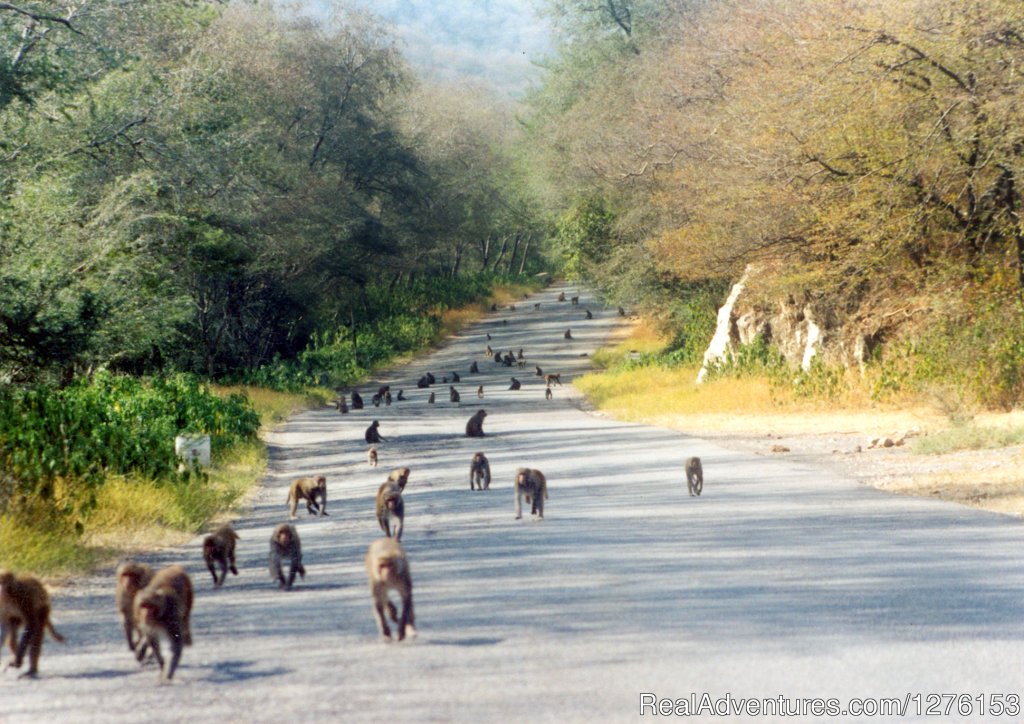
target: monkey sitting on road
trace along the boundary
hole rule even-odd
[[[208,569],[213,577],[215,587],[222,586],[229,570],[235,575],[238,575],[235,558],[236,541],[240,538],[230,525],[223,525],[203,540],[203,557]],[[219,565],[220,571],[219,578],[215,563]]]
[[[370,426],[365,431],[364,437],[367,444],[373,444],[380,443],[385,441],[379,433],[379,426],[380,424],[378,420],[373,420]]]
[[[327,496],[326,489],[326,477],[321,475],[314,478],[299,478],[292,482],[286,502],[290,503],[290,518],[295,520],[299,500],[305,500],[308,514],[328,515],[326,511]]]
[[[398,640],[402,641],[407,635],[413,638],[416,634],[413,608],[411,575],[405,552],[400,544],[393,538],[383,538],[377,540],[369,546],[365,560],[375,617],[380,632],[383,638],[391,640],[391,632],[385,617],[385,610],[398,629]],[[400,617],[395,606],[388,598],[389,591],[396,591],[400,597],[402,609]]]
[[[450,401],[454,403],[460,402],[460,395],[454,386],[450,386]]]
[[[553,396],[552,391],[550,387],[546,387],[545,390],[545,399],[547,400],[551,400]]]
[[[303,578],[306,572],[302,562],[301,543],[296,529],[291,524],[283,523],[276,526],[270,540],[269,568],[271,577],[276,580],[280,589],[290,590],[297,574]],[[287,580],[284,576],[282,562],[286,558],[289,562],[289,574]]]
[[[546,477],[537,469],[518,468],[514,484],[515,492],[515,505],[516,519],[521,519],[522,515],[521,501],[525,498],[525,502],[532,505],[531,514],[543,519],[544,500],[548,499]]]
[[[700,496],[703,485],[703,477],[702,464],[699,457],[690,457],[685,462],[685,472],[687,480],[687,487],[690,496]]]
[[[564,339],[569,340],[573,339],[573,338],[571,334],[571,329],[567,329],[564,334]]]
[[[29,656],[29,669],[18,678],[33,678],[37,676],[44,635],[48,631],[54,640],[62,643],[66,640],[53,626],[50,620],[51,607],[49,595],[39,580],[29,575],[17,576],[12,572],[0,568],[0,647],[6,643],[15,658],[6,667],[21,668],[26,652]],[[17,642],[19,630],[23,625],[25,629],[21,639]]]
[[[470,468],[470,482],[471,490],[488,490],[491,480],[491,472],[489,462],[483,452],[476,452],[472,458]]]
[[[511,382],[509,390],[519,390],[521,387],[521,382],[514,377],[511,377]]]
[[[476,412],[467,422],[466,427],[466,437],[483,437],[484,433],[482,427],[483,421],[487,414],[485,410],[481,409]]]
[[[363,401],[361,397],[357,391],[353,390],[351,395],[352,401],[352,409],[357,410],[364,409],[364,405]]]
[[[593,319],[593,315],[591,311],[588,308],[586,311],[586,319],[590,320]]]
[[[479,373],[479,370],[478,365],[476,361],[473,361],[470,366],[469,371],[471,374],[475,374]]]
[[[434,404],[435,402],[435,393],[431,392],[428,398],[428,404]]]

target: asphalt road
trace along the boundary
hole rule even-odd
[[[571,380],[615,325],[617,316],[584,293],[580,306],[556,302],[557,285],[470,328],[439,350],[383,379],[409,401],[342,415],[329,408],[298,415],[271,435],[271,471],[250,512],[238,521],[240,574],[215,591],[201,560],[201,538],[147,559],[152,564],[184,563],[196,583],[193,638],[173,683],[160,686],[154,666],[140,669],[125,647],[113,604],[112,574],[77,581],[55,595],[54,623],[70,640],[64,647],[47,640],[38,681],[18,681],[11,670],[0,676],[0,722],[242,722],[301,721],[616,722],[670,718],[653,711],[702,703],[727,713],[725,697],[746,700],[739,716],[699,711],[692,721],[781,720],[779,712],[806,712],[805,721],[846,720],[1017,721],[1021,719],[1024,526],[1016,519],[926,500],[894,497],[792,462],[733,451],[678,432],[618,422],[585,412],[571,386],[556,387],[550,402],[532,364]],[[374,492],[389,470],[410,466],[404,541],[412,567],[418,639],[384,644],[375,631],[363,564],[365,549],[380,533],[373,513]],[[268,539],[274,525],[287,519],[286,490],[292,477],[320,473],[328,477],[330,516],[298,518],[308,576],[288,592],[277,591],[266,570]],[[551,490],[543,521],[513,518],[512,478],[518,466],[541,468]],[[477,449],[489,456],[495,478],[489,491],[470,492],[467,466]],[[706,484],[701,498],[688,498],[681,463],[690,454],[703,458]],[[500,368],[484,356],[487,332],[495,350],[524,349],[529,368]],[[381,422],[380,468],[368,468],[363,432],[373,418]],[[845,712],[859,697],[870,712],[881,696],[909,709],[859,719]],[[465,420],[480,407],[488,411],[483,440],[463,437]],[[427,369],[437,375],[437,405],[428,405],[414,381]],[[460,373],[461,405],[450,404],[441,376]],[[1017,701],[1017,716],[996,716],[997,707]],[[524,381],[521,391],[507,391],[511,374]],[[474,359],[482,374],[467,373]]]

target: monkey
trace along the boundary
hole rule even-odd
[[[535,375],[539,377],[543,377],[544,375],[543,371],[542,370],[539,366],[535,365]]]
[[[398,401],[405,401],[406,399],[404,396],[404,391],[401,389],[399,389],[396,399]]]
[[[443,376],[442,379],[442,384],[448,384],[448,378],[447,376]]]
[[[417,388],[422,389],[429,388],[430,384],[426,377],[427,376],[422,376],[417,382]]]
[[[561,386],[560,377],[560,373],[555,374],[548,374],[544,375],[546,386],[550,387],[553,381],[554,382]]]
[[[369,546],[365,560],[375,618],[382,638],[391,641],[391,631],[385,617],[385,610],[398,629],[398,640],[402,641],[407,635],[411,638],[416,636],[412,596],[412,587],[410,571],[405,553],[400,543],[390,538],[383,538],[375,541]],[[388,598],[388,593],[393,590],[397,592],[401,600],[402,609],[400,617],[395,606]]]
[[[450,401],[454,403],[460,402],[460,395],[454,386],[450,386]]]
[[[371,399],[374,406],[375,407],[379,407],[381,403],[381,398],[378,394],[374,394]]]
[[[429,385],[432,385],[436,383],[436,379],[434,375],[430,372],[428,371],[425,375],[425,377]]]
[[[374,447],[368,448],[367,455],[368,463],[370,467],[377,467],[378,463],[378,450]]]
[[[546,477],[537,469],[518,468],[514,484],[515,492],[515,519],[521,519],[522,515],[521,502],[524,498],[527,503],[532,505],[531,515],[536,514],[539,518],[543,519],[544,500],[548,499]]]
[[[180,660],[183,646],[192,646],[192,637],[190,627],[190,617],[194,596],[192,583],[184,568],[176,564],[162,569],[155,574],[147,586],[138,593],[133,604],[134,621],[143,637],[136,650],[136,657],[141,663],[147,648],[151,648],[160,668],[160,679],[167,681],[171,680]],[[160,650],[160,639],[167,639],[171,650],[171,659],[169,663],[165,662]]]
[[[12,571],[0,569],[0,646],[6,643],[14,657],[13,661],[8,663],[6,668],[20,668],[27,652],[29,656],[29,669],[18,678],[35,678],[38,673],[38,665],[41,654],[44,636],[47,630],[55,641],[64,643],[65,639],[53,626],[50,619],[51,607],[49,595],[41,582],[33,576],[27,575],[16,576]],[[23,625],[25,629],[20,640],[16,642],[19,630]]]
[[[515,362],[515,355],[510,351],[506,353],[502,360],[502,364],[507,367],[512,367]]]
[[[545,399],[550,401],[553,397],[552,391],[550,387],[546,387],[545,390]]]
[[[240,538],[230,525],[223,525],[203,540],[203,557],[208,569],[213,577],[215,587],[221,587],[225,581],[228,571],[235,575],[238,575],[235,558],[236,541]],[[218,579],[215,563],[219,564],[221,573]]]
[[[492,337],[490,333],[486,333],[486,339],[489,341],[493,340],[492,339]]]
[[[534,304],[534,308],[535,310],[539,310],[541,306],[541,304],[542,303],[538,302]]]
[[[376,514],[378,522],[385,535],[400,540],[404,526],[404,502],[398,484],[389,479],[380,485],[376,498]]]
[[[339,399],[337,403],[337,407],[338,411],[342,414],[346,414],[349,412],[349,408],[346,402],[344,394]]]
[[[496,303],[492,303],[491,308],[490,306],[490,311],[494,312],[498,311],[498,309]]]
[[[514,377],[511,377],[511,384],[508,390],[517,390],[521,389],[521,384],[519,380]]]
[[[478,365],[476,361],[473,361],[470,366],[469,371],[472,374],[478,374],[479,370]]]
[[[321,516],[327,516],[326,508],[327,498],[326,477],[321,475],[314,478],[307,477],[295,479],[291,484],[286,502],[290,503],[290,518],[294,520],[297,516],[297,509],[299,501],[305,499],[307,508],[307,512],[311,515],[315,513]],[[319,497],[319,504],[316,503]]]
[[[383,399],[390,390],[390,385],[384,385],[379,387],[377,395]]]
[[[690,496],[700,496],[703,486],[703,477],[702,464],[699,457],[690,457],[685,462],[685,470],[687,481],[687,487]]]
[[[487,345],[486,350],[486,354],[488,357],[492,357],[494,355],[494,351],[490,345]]]
[[[593,315],[591,311],[588,308],[586,311],[586,319],[589,320],[593,319]]]
[[[479,385],[477,389],[477,395],[478,399],[482,399],[484,396],[484,392],[483,385]]]
[[[457,372],[453,371],[451,374],[451,378],[452,382],[459,382],[462,380]]]
[[[515,311],[516,309],[516,308],[514,304],[510,304],[508,309],[511,311]]]
[[[306,571],[302,563],[301,543],[297,532],[293,525],[282,523],[275,527],[270,540],[269,567],[271,578],[277,581],[279,589],[291,590],[296,574],[304,579]],[[289,562],[289,575],[286,580],[283,574],[282,558],[287,558]]]
[[[525,360],[525,357],[524,352],[522,348],[520,348],[517,353],[516,358],[518,360]]]
[[[626,316],[626,312],[622,306],[618,307],[618,312],[619,316]]]
[[[507,319],[503,319],[502,322],[503,325],[508,325],[508,321]]]
[[[565,293],[561,292],[558,297],[557,300],[559,302],[565,302],[566,300]]]
[[[495,363],[497,364],[501,364],[502,362],[502,356],[500,352],[495,352],[493,358]]]
[[[397,485],[400,492],[404,492],[411,470],[407,467],[395,469],[388,477],[388,481]]]
[[[491,480],[491,472],[489,462],[483,452],[476,452],[472,458],[470,468],[470,484],[471,490],[488,490]]]
[[[390,391],[386,391],[384,397],[384,401],[386,406],[390,406],[392,403],[393,399],[391,394]]]
[[[353,390],[351,394],[352,400],[352,409],[357,410],[364,409],[364,405],[363,401],[361,397],[357,391]]]
[[[482,427],[483,421],[487,414],[485,410],[480,409],[467,421],[466,428],[466,437],[483,437],[484,433]]]
[[[434,404],[435,402],[435,393],[431,392],[428,398],[428,403],[430,404]]]
[[[364,437],[367,444],[371,444],[380,443],[385,441],[379,433],[379,421],[373,420],[370,426],[366,429]]]
[[[573,306],[578,306],[579,304],[579,296],[577,295],[578,296],[573,296],[570,301]]]
[[[517,368],[521,369],[525,369],[527,365],[526,361],[524,360],[519,360],[517,363]]]
[[[120,616],[129,650],[136,651],[141,635],[135,624],[133,610],[134,600],[139,591],[149,583],[153,576],[153,570],[149,565],[130,561],[126,561],[119,565],[116,574],[115,603]]]
[[[564,334],[564,339],[569,340],[573,338],[571,334],[571,329],[567,329]]]

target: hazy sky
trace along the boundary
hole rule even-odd
[[[530,62],[541,57],[550,49],[549,24],[535,12],[539,0],[341,0],[344,4],[367,9],[393,23],[404,53],[411,63],[430,77],[448,80],[463,76],[484,77],[506,92],[515,95],[528,86],[530,80],[539,78],[540,70]],[[314,5],[325,0],[306,0]]]

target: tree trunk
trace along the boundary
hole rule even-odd
[[[506,251],[508,242],[508,236],[504,236],[502,240],[502,245],[493,265],[493,270],[496,271]]]
[[[520,276],[523,274],[525,265],[527,260],[529,248],[530,248],[530,239],[528,236],[524,249],[518,272]]]
[[[517,254],[522,238],[522,233],[517,233],[514,238],[514,242],[506,273],[511,276],[512,275]]]
[[[485,271],[488,266],[490,254],[491,236],[489,235],[480,242],[481,254],[481,271]]]

